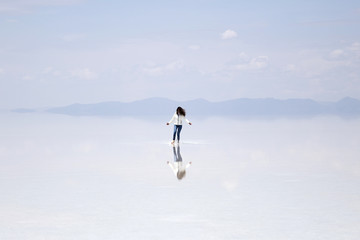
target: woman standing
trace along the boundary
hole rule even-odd
[[[180,139],[180,133],[182,129],[182,123],[184,119],[189,125],[193,125],[192,124],[189,120],[185,118],[186,114],[186,113],[185,109],[184,109],[179,106],[171,119],[168,123],[165,123],[168,125],[173,122],[174,122],[174,128],[173,137],[173,141],[170,143],[174,145],[176,136],[177,136],[177,140],[179,143]]]

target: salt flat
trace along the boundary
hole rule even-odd
[[[343,119],[335,117],[324,117],[297,119],[241,119],[216,117],[208,118],[192,118],[193,126],[184,126],[180,145],[174,149],[170,144],[172,127],[165,125],[167,118],[129,118],[71,117],[60,115],[3,113],[1,117],[0,136],[0,212],[0,239],[87,239],[277,239],[360,239],[360,147],[360,128],[359,119]],[[186,170],[186,176],[180,181],[166,162],[174,163],[174,150],[180,152],[184,164],[193,163]]]

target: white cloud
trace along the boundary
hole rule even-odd
[[[160,68],[159,66],[157,67],[146,67],[142,69],[143,71],[144,72],[149,75],[156,76],[161,75],[163,74],[163,70],[161,66]]]
[[[360,42],[355,42],[348,48],[359,57],[360,55]]]
[[[315,50],[311,50],[303,51],[296,63],[296,69],[300,76],[307,78],[313,78],[320,79],[323,81],[332,79],[336,78],[340,79],[339,76],[343,77],[347,74],[355,73],[358,72],[358,64],[356,61],[356,56],[347,48],[342,49],[336,49],[328,52],[328,54],[324,56],[322,51]],[[330,80],[334,83],[339,80]]]
[[[249,62],[236,65],[235,68],[239,70],[254,70],[266,68],[268,66],[268,62],[269,60],[268,56],[257,56],[259,57],[252,58]]]
[[[352,48],[358,50],[360,49],[360,42],[355,42],[352,44]]]
[[[335,49],[337,50],[332,50],[334,51],[330,52],[329,57],[332,59],[337,59],[342,57],[343,55],[344,57],[345,52],[341,49]]]
[[[96,73],[92,72],[90,69],[86,68],[82,69],[78,69],[71,72],[72,76],[82,79],[88,80],[95,79],[98,77]]]
[[[235,38],[237,37],[237,33],[234,31],[229,29],[227,30],[221,34],[221,38],[224,40]]]
[[[241,52],[235,60],[236,63],[239,64],[248,64],[250,62],[251,58],[251,57],[246,54],[247,53]]]
[[[169,71],[175,70],[182,69],[184,65],[183,61],[181,60],[179,60],[168,64],[165,66],[165,70],[171,70]]]
[[[242,60],[246,61],[250,58],[249,57],[246,53],[242,52],[239,54],[239,58]]]
[[[61,72],[57,70],[52,67],[49,67],[45,68],[42,72],[41,70],[41,74],[47,75],[60,76],[61,74]]]
[[[2,68],[0,68],[0,74],[4,73],[4,69]]]
[[[179,70],[183,68],[184,66],[184,64],[182,60],[178,60],[164,65],[160,65],[148,67],[145,67],[141,70],[144,72],[148,74],[153,76],[157,76],[162,75],[168,72]]]

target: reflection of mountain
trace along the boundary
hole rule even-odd
[[[206,100],[200,99],[189,101],[179,102],[161,98],[152,98],[128,103],[118,102],[105,102],[93,104],[75,104],[67,106],[47,109],[46,111],[52,113],[72,115],[89,115],[112,116],[129,116],[152,115],[167,115],[172,112],[180,105],[189,110],[194,115],[227,115],[250,116],[310,116],[323,114],[342,115],[360,115],[360,101],[353,98],[344,98],[337,102],[319,102],[308,99],[292,99],[282,100],[270,98],[262,99],[240,99],[218,102],[210,102]]]

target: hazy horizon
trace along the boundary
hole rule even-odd
[[[345,99],[352,99],[359,100],[360,102],[360,98],[354,98],[349,96],[345,96],[333,101],[318,101],[314,99],[308,98],[282,98],[284,99],[278,98],[269,97],[259,98],[235,98],[227,99],[216,101],[211,101],[207,99],[203,98],[197,98],[179,101],[174,99],[163,97],[158,97],[154,96],[156,97],[152,97],[128,101],[107,100],[99,102],[74,102],[67,105],[46,105],[30,107],[19,106],[10,108],[0,108],[0,110],[11,111],[11,110],[22,109],[33,109],[31,110],[44,109],[51,108],[64,107],[76,104],[85,105],[89,105],[103,103],[123,103],[125,104],[145,101],[155,99],[159,99],[168,100],[172,102],[181,103],[183,103],[195,101],[205,101],[211,103],[221,103],[229,101],[240,100],[277,100],[281,101],[292,100],[311,100],[320,103],[335,103]]]

